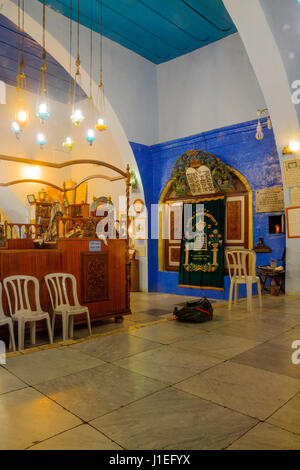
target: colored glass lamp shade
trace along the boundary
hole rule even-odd
[[[18,139],[21,132],[21,128],[17,122],[15,121],[13,121],[11,125],[11,130],[13,134],[15,134],[17,139]]]
[[[37,142],[40,146],[41,150],[47,142],[45,135],[43,133],[39,133],[37,136]]]
[[[62,146],[68,148],[69,151],[71,151],[74,145],[74,139],[73,141],[72,137],[68,136],[65,140],[62,145],[64,145]]]
[[[99,131],[103,131],[107,129],[107,124],[106,126],[105,122],[103,118],[99,118],[97,124],[95,125],[95,129]]]
[[[48,119],[50,115],[47,104],[46,103],[43,103],[39,104],[36,114],[39,119],[40,119],[42,123]]]
[[[96,138],[95,134],[93,129],[88,129],[87,134],[85,137],[86,141],[90,144],[91,147],[93,143]]]
[[[73,124],[78,128],[84,119],[84,117],[80,109],[75,109],[72,114],[71,116],[71,120]]]

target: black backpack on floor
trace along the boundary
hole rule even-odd
[[[203,297],[197,301],[187,302],[181,308],[175,307],[173,313],[177,320],[182,322],[203,323],[201,322],[211,321],[213,318],[213,308],[207,297]]]

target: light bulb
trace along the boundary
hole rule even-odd
[[[41,120],[43,122],[48,119],[50,115],[47,104],[45,103],[41,103],[38,107],[37,113],[36,113],[37,115]]]
[[[13,121],[11,125],[11,129],[12,133],[16,135],[17,139],[19,138],[19,134],[21,133],[21,129],[19,125],[16,121]]]
[[[20,110],[17,115],[17,119],[18,123],[20,126],[24,126],[26,125],[28,116],[27,117],[27,112],[23,110]]]
[[[107,129],[107,127],[105,123],[103,118],[99,118],[96,127],[95,125],[96,130],[103,131]]]
[[[25,167],[24,171],[23,169],[24,177],[30,179],[35,179],[39,177],[40,175],[40,167],[37,165],[33,166]]]
[[[92,145],[92,144],[96,138],[94,130],[90,128],[91,129],[88,129],[86,137],[85,137],[87,142],[91,145]]]
[[[79,127],[81,123],[84,119],[84,117],[80,109],[76,109],[72,114],[71,116],[71,120],[76,127]]]
[[[40,146],[41,150],[43,147],[47,142],[46,138],[43,133],[39,133],[37,136],[37,142]]]
[[[296,141],[291,141],[289,144],[289,149],[293,152],[294,152],[298,151],[300,147],[298,142]]]

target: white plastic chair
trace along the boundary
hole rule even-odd
[[[9,330],[10,338],[10,344],[12,347],[13,351],[16,351],[15,340],[13,325],[13,323],[12,319],[4,314],[2,300],[2,285],[0,282],[0,326],[7,325]]]
[[[31,276],[19,275],[6,277],[3,281],[4,286],[8,300],[9,309],[12,320],[17,322],[18,326],[18,349],[20,350],[24,349],[25,328],[26,322],[30,322],[30,328],[31,344],[36,344],[36,322],[42,320],[46,320],[47,329],[50,343],[53,342],[50,319],[49,313],[42,310],[40,303],[39,286],[39,282],[37,278]],[[32,284],[33,289],[29,290]]]
[[[237,249],[235,250],[226,250],[225,253],[229,272],[230,282],[229,304],[228,305],[229,310],[231,310],[232,305],[233,287],[235,287],[235,298],[234,303],[236,303],[238,298],[238,289],[240,284],[246,284],[247,290],[247,309],[251,311],[253,307],[252,300],[252,285],[257,284],[260,308],[262,308],[262,298],[260,278],[255,274],[256,266],[256,252],[252,250],[242,249]],[[250,272],[247,268],[247,262],[249,262]]]
[[[54,337],[55,319],[56,315],[61,315],[62,319],[63,341],[67,340],[68,336],[73,338],[74,315],[86,314],[88,330],[90,335],[92,334],[91,329],[89,310],[88,308],[79,304],[77,293],[77,282],[74,275],[65,273],[53,273],[45,276],[45,280],[51,300],[53,310],[52,331]],[[71,288],[68,294],[68,282]],[[73,306],[70,301],[70,297],[73,301]]]

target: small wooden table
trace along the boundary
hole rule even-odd
[[[275,269],[268,266],[261,266],[257,268],[257,275],[259,276],[261,283],[262,289],[262,293],[265,289],[265,291],[269,292],[271,291],[270,286],[266,286],[266,283],[268,279],[274,279],[279,289],[282,293],[285,293],[285,270],[279,271]]]

